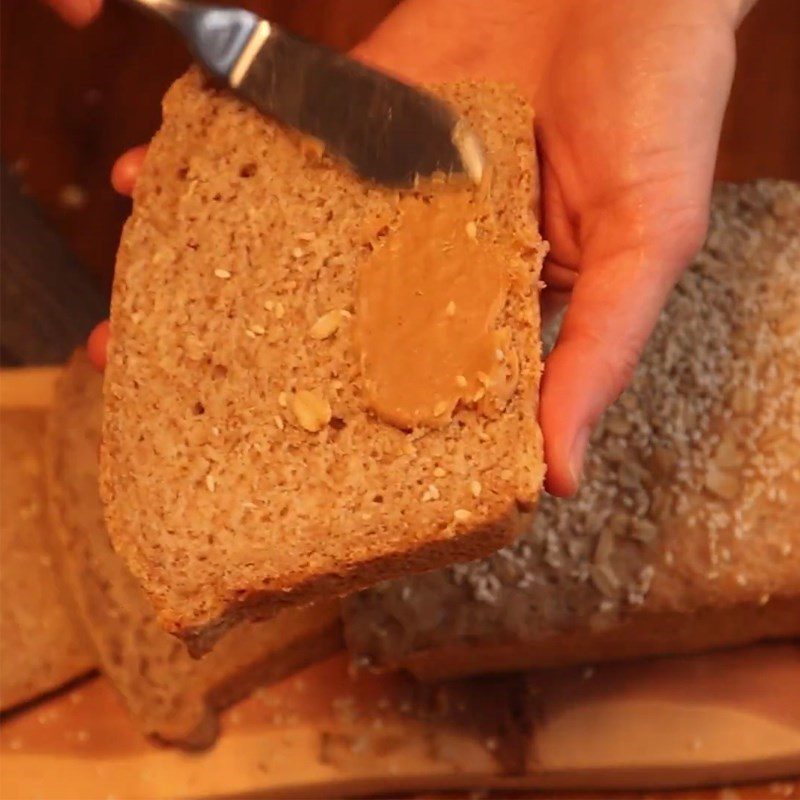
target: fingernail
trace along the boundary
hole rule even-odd
[[[589,426],[585,426],[580,429],[576,435],[571,448],[569,461],[570,471],[575,487],[579,485],[581,477],[585,455],[591,431]]]

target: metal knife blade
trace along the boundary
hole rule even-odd
[[[319,45],[303,40],[244,10],[202,5],[181,0],[128,0],[166,17],[184,36],[197,60],[214,76],[244,100],[283,123],[322,141],[328,151],[346,161],[360,177],[387,185],[400,187],[413,185],[415,179],[436,173],[463,174],[478,184],[482,177],[485,158],[481,142],[467,124],[449,105],[430,94]]]
[[[286,124],[323,141],[331,152],[346,160],[360,176],[388,185],[411,185],[416,176],[428,176],[436,172],[465,174],[479,183],[483,167],[483,152],[477,139],[452,108],[436,97],[325,48],[300,39],[267,22],[261,22],[229,76],[230,86],[243,98]]]

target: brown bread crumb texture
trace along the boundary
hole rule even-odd
[[[522,508],[535,503],[543,475],[541,438],[536,419],[540,358],[537,282],[544,251],[531,210],[535,177],[531,109],[512,89],[494,85],[455,85],[436,90],[463,112],[485,142],[492,163],[491,214],[475,222],[505,253],[511,291],[497,327],[511,327],[514,348],[521,358],[519,388],[503,414],[492,420],[463,408],[445,431],[405,433],[377,420],[363,409],[352,331],[359,262],[396,221],[398,193],[360,183],[328,157],[225,94],[207,87],[195,71],[176,82],[164,101],[164,125],[150,148],[119,251],[112,305],[113,338],[105,386],[106,409],[101,480],[111,538],[152,601],[163,624],[199,651],[208,647],[221,630],[245,616],[270,614],[281,607],[358,589],[383,579],[483,556],[515,538]]]
[[[606,415],[593,438],[582,487],[574,500],[543,499],[526,536],[488,559],[381,586],[350,599],[345,605],[346,636],[358,659],[380,665],[405,665],[428,677],[695,650],[800,633],[800,191],[799,185],[767,181],[743,186],[717,185],[707,243],[672,295],[630,387]]]
[[[111,546],[104,523],[98,488],[98,465],[102,412],[102,379],[82,350],[74,355],[57,387],[48,435],[48,480],[51,518],[63,549],[66,577],[98,652],[104,673],[112,680],[141,730],[173,743],[196,747],[209,745],[216,736],[217,710],[243,697],[260,684],[280,678],[337,650],[341,645],[337,604],[284,611],[268,622],[243,625],[222,639],[215,651],[199,661],[191,658],[183,643],[163,630],[135,579]]]
[[[54,689],[93,670],[97,662],[97,657],[62,584],[46,507],[44,453],[46,414],[42,409],[4,408],[0,415],[0,587],[0,710],[4,711]]]

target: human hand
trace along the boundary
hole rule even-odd
[[[540,420],[544,436],[548,491],[567,496],[576,490],[589,436],[600,415],[626,387],[670,290],[705,238],[711,185],[722,119],[734,71],[734,29],[755,0],[499,0],[406,0],[357,51],[361,58],[413,81],[513,80],[534,104],[540,156],[543,234],[552,246],[543,277],[548,285],[542,305],[568,304],[556,346],[546,361],[541,394]]]
[[[551,249],[545,271],[544,307],[569,304],[557,343],[546,361],[540,408],[550,493],[568,495],[575,491],[591,429],[628,382],[670,290],[704,239],[713,171],[721,123],[733,73],[735,27],[755,0],[658,0],[646,4],[628,0],[498,0],[405,0],[354,54],[409,81],[431,83],[468,79],[514,81],[528,96],[536,110],[542,174],[542,224]],[[131,191],[143,153],[141,149],[123,157],[114,169],[113,184],[126,194]],[[98,364],[104,362],[108,330],[106,324],[90,338],[90,353]]]
[[[45,0],[45,3],[56,11],[64,20],[73,25],[79,27],[84,25],[91,21],[100,10],[103,0]]]

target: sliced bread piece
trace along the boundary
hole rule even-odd
[[[197,747],[209,744],[216,736],[216,711],[248,694],[255,686],[281,677],[337,650],[341,645],[337,604],[325,604],[300,610],[286,610],[268,622],[244,625],[227,636],[212,653],[200,661],[191,658],[182,642],[162,630],[136,581],[112,549],[104,524],[98,489],[98,464],[102,411],[102,377],[92,367],[84,351],[75,353],[56,389],[48,436],[48,488],[52,520],[63,547],[67,578],[101,659],[102,668],[115,685],[142,731],[174,743]]]
[[[164,101],[164,122],[149,150],[119,250],[112,303],[113,336],[106,379],[101,485],[110,537],[152,601],[164,626],[200,652],[237,619],[274,613],[278,608],[352,591],[383,579],[482,556],[515,539],[521,509],[535,503],[543,475],[541,436],[536,421],[540,357],[537,281],[544,251],[532,212],[535,171],[531,109],[512,88],[493,85],[453,85],[436,90],[467,117],[487,146],[492,180],[479,188],[458,188],[465,205],[452,230],[431,237],[419,209],[426,202],[438,203],[452,188],[435,184],[404,195],[361,182],[314,146],[204,83],[195,71],[174,84]],[[486,410],[461,403],[449,424],[407,431],[368,412],[358,344],[360,278],[371,254],[416,238],[425,249],[431,274],[452,265],[450,234],[460,248],[472,247],[500,273],[507,290],[487,299],[487,318],[493,316],[519,376],[504,407]],[[414,207],[417,228],[404,227],[406,209]],[[377,314],[361,335],[373,343]],[[444,295],[440,315],[459,313]],[[428,281],[421,279],[417,296],[427,302]],[[483,489],[477,498],[471,488],[478,479]],[[442,236],[440,258],[430,255]]]
[[[98,657],[65,595],[55,562],[45,504],[45,482],[43,456],[46,420],[46,412],[42,409],[2,407],[0,415],[0,710],[4,711],[57,688],[93,670]]]
[[[404,666],[427,678],[699,650],[800,633],[800,195],[798,184],[765,181],[743,186],[720,185],[715,189],[710,231],[706,246],[672,295],[630,387],[606,415],[594,437],[579,495],[571,500],[543,499],[528,534],[490,559],[376,587],[345,602],[346,638],[357,659],[386,667]]]

